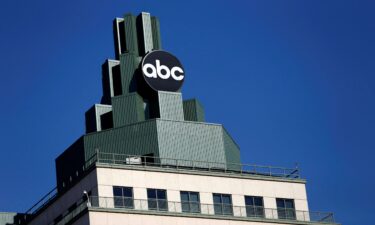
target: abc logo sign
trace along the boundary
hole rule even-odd
[[[157,91],[167,91],[174,92],[178,91],[181,87],[183,83],[185,75],[184,70],[180,62],[176,57],[169,53],[161,50],[157,50],[149,53],[143,58],[142,65],[142,71],[143,77],[147,84],[153,89]]]

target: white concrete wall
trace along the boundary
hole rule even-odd
[[[308,211],[308,207],[305,187],[305,183],[264,180],[252,178],[239,178],[202,175],[135,170],[110,168],[97,168],[88,175],[45,210],[29,224],[32,225],[49,225],[55,218],[63,213],[74,203],[83,197],[83,190],[92,191],[92,196],[109,197],[110,199],[103,202],[101,199],[100,206],[107,208],[113,208],[113,186],[124,186],[133,187],[134,199],[143,199],[143,202],[135,202],[135,209],[147,209],[147,188],[167,189],[167,201],[174,202],[180,202],[180,191],[194,191],[200,193],[200,200],[202,205],[201,210],[203,214],[214,214],[213,205],[213,193],[218,193],[231,194],[234,207],[234,215],[237,216],[245,215],[244,208],[237,210],[235,206],[245,206],[244,197],[246,195],[263,197],[265,208],[276,209],[276,198],[287,198],[294,199],[296,210]],[[231,220],[203,219],[178,217],[152,216],[118,213],[90,213],[90,224],[106,225],[107,224],[123,224],[183,224],[188,223],[203,224],[241,224],[245,222]],[[181,204],[168,204],[170,212],[181,212]],[[84,217],[73,224],[88,224],[88,219]],[[246,222],[248,224],[259,224],[261,223]],[[266,217],[271,218],[271,216],[267,216],[266,210]],[[211,205],[205,207],[204,204]]]
[[[285,198],[294,199],[295,203],[295,210],[308,211],[308,206],[306,192],[304,183],[299,183],[265,180],[250,178],[239,178],[207,176],[176,173],[157,172],[110,168],[97,168],[98,184],[98,192],[100,197],[113,197],[113,186],[122,186],[133,187],[134,193],[134,199],[147,199],[147,188],[167,189],[167,201],[180,202],[180,191],[192,191],[199,192],[201,204],[213,204],[213,200],[212,193],[223,193],[232,195],[232,202],[234,206],[245,206],[244,195],[255,196],[261,196],[264,200],[264,207],[269,208],[276,209],[276,198]],[[202,211],[205,210],[202,206]]]
[[[51,224],[56,217],[60,215],[67,210],[70,206],[78,201],[83,197],[83,190],[92,191],[92,195],[97,195],[97,175],[95,170],[94,170],[77,184],[74,186],[61,197],[46,209],[29,223],[29,225],[47,225]]]

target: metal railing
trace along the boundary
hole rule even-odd
[[[196,202],[176,202],[157,199],[137,199],[117,197],[102,197],[90,196],[90,207],[95,208],[115,209],[126,210],[153,211],[164,213],[172,213],[196,215],[203,215],[215,217],[232,217],[245,218],[279,220],[290,220],[310,222],[334,224],[335,222],[333,213],[301,211],[290,209],[279,208],[277,209],[267,208],[252,206],[236,206],[229,204],[207,204]]]
[[[37,212],[43,207],[53,200],[57,195],[57,189],[56,187],[54,188],[44,196],[36,203],[29,209],[24,213],[28,215],[31,214],[31,215],[36,213]]]
[[[96,152],[90,159],[86,161],[85,167],[88,168],[92,166],[96,162],[106,164],[136,166],[159,167],[180,170],[185,170],[204,171],[222,173],[244,175],[249,175],[273,177],[288,179],[301,179],[299,170],[297,167],[291,168],[268,166],[264,166],[249,164],[243,164],[225,163],[202,161],[197,161],[180,159],[164,158],[148,156],[143,156],[129,155],[112,153]]]

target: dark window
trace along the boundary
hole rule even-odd
[[[245,200],[246,210],[247,217],[264,217],[264,212],[263,199],[262,197],[250,196],[245,196]]]
[[[295,208],[294,205],[294,200],[292,199],[287,199],[277,198],[276,200],[277,206],[278,218],[281,219],[288,219],[295,220],[296,218]]]
[[[158,189],[147,189],[148,205],[148,209],[151,210],[168,211],[168,204],[167,199],[166,190]]]
[[[113,128],[113,117],[112,112],[108,112],[104,114],[103,113],[100,117],[101,125],[102,130],[104,130]]]
[[[227,194],[213,194],[214,206],[214,211],[216,215],[233,215],[233,213],[231,195]]]
[[[181,202],[182,212],[200,213],[200,203],[199,194],[198,192],[194,192],[182,191],[180,193],[181,198]]]
[[[114,188],[113,186],[114,204],[115,208],[132,208],[134,207],[133,192],[133,188],[131,187],[123,187],[115,186]]]
[[[114,96],[122,95],[122,89],[121,76],[120,65],[117,65],[113,67],[112,68],[113,92]]]

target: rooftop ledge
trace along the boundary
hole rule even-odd
[[[139,170],[157,171],[164,172],[185,173],[201,175],[222,176],[227,176],[241,178],[248,178],[279,181],[298,182],[306,183],[305,181],[300,175],[300,171],[298,167],[292,168],[269,166],[264,166],[252,164],[241,164],[223,163],[203,161],[197,161],[180,159],[164,158],[145,156],[126,155],[122,154],[98,152],[86,161],[85,168],[89,169],[94,166],[100,167],[119,168],[123,168]]]

